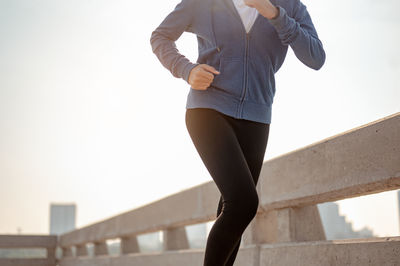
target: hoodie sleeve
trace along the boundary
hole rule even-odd
[[[319,39],[311,18],[304,4],[299,0],[294,0],[293,17],[290,17],[285,9],[281,5],[276,5],[279,10],[279,14],[277,18],[268,20],[276,29],[282,44],[291,46],[297,58],[307,66],[316,70],[320,69],[324,64],[326,56],[322,43]]]
[[[192,32],[193,15],[195,0],[182,0],[175,8],[161,23],[151,34],[150,42],[151,44],[153,53],[155,53],[162,65],[170,71],[175,78],[182,78],[188,83],[189,72],[198,64],[194,64],[178,51],[175,42],[182,34],[185,31]]]

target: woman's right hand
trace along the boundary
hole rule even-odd
[[[214,74],[220,74],[220,72],[218,71],[213,67],[209,65],[205,64],[199,64],[191,70],[189,75],[188,82],[191,86],[193,89],[200,90],[205,90],[209,87],[212,82],[214,78]]]

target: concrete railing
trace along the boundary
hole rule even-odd
[[[257,187],[260,200],[257,215],[244,232],[242,244],[239,250],[235,265],[246,266],[278,266],[371,265],[400,265],[400,236],[360,239],[326,240],[318,209],[316,204],[396,189],[400,188],[400,112],[384,118],[328,138],[264,162]],[[63,255],[59,262],[60,266],[103,266],[154,265],[173,266],[202,265],[204,249],[189,249],[185,226],[215,220],[220,193],[214,183],[210,181],[125,213],[59,236],[58,246],[63,249]],[[154,232],[162,230],[164,238],[163,252],[141,253],[137,237],[142,234]],[[109,256],[106,240],[121,239],[120,256]],[[88,256],[88,244],[93,244],[94,256]],[[0,243],[8,243],[3,239]]]
[[[400,236],[391,237],[360,239],[326,240],[322,224],[316,204],[400,188],[400,112],[384,118],[328,138],[308,146],[266,161],[263,166],[257,187],[260,203],[256,217],[245,230],[235,265],[251,266],[268,265],[280,266],[291,265],[400,265]],[[125,213],[62,235],[58,244],[63,250],[63,257],[60,261],[60,266],[99,265],[175,265],[202,265],[204,249],[189,249],[185,226],[216,219],[216,210],[220,195],[214,183],[210,181]],[[137,235],[163,230],[164,242],[164,252],[140,253]],[[121,239],[121,256],[108,256],[106,239]],[[94,257],[89,257],[86,244],[94,244]],[[76,256],[72,256],[71,247],[76,247]]]
[[[57,245],[57,236],[48,235],[44,236],[36,235],[0,235],[0,249],[44,249],[47,251],[43,253],[47,255],[43,258],[0,258],[0,265],[3,266],[56,266],[55,250]]]

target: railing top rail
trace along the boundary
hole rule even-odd
[[[258,187],[258,191],[261,198],[260,204],[264,210],[310,205],[324,202],[333,201],[400,188],[400,112],[325,139],[316,143],[272,159],[266,162],[263,166]]]
[[[55,248],[57,245],[57,236],[55,235],[0,235],[0,248]]]
[[[260,197],[260,211],[297,206],[308,205],[400,188],[400,112],[392,115],[328,138],[294,151],[269,160],[264,163],[257,187]],[[65,234],[60,237],[60,245],[64,247],[91,242],[98,242],[109,239],[151,232],[168,228],[203,222],[214,219],[216,214],[216,207],[220,194],[213,182],[208,182],[161,199],[152,203],[116,216]]]

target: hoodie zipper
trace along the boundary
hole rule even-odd
[[[245,55],[244,74],[244,86],[243,93],[241,97],[239,106],[240,114],[240,118],[242,115],[243,108],[243,103],[246,95],[248,83],[248,71],[249,51],[249,43],[250,35],[257,21],[261,15],[262,14],[258,14],[258,15],[249,32],[247,33],[243,24],[242,22],[242,27],[245,33]],[[237,12],[236,12],[237,14],[239,13]]]
[[[245,51],[245,55],[244,74],[244,86],[243,93],[240,100],[240,104],[239,108],[240,112],[240,116],[242,116],[243,106],[244,99],[246,95],[248,80],[248,50],[249,44],[248,46],[249,40],[249,33],[246,32],[246,38]]]
[[[230,6],[234,9],[234,12],[241,23],[240,23],[245,34],[245,54],[244,75],[244,85],[243,92],[240,99],[239,110],[238,109],[240,118],[242,116],[243,106],[244,99],[246,95],[248,80],[248,55],[249,43],[250,35],[256,25],[257,21],[261,18],[258,18],[262,15],[259,12],[249,32],[247,32],[239,13],[232,1],[228,1],[230,2]]]
[[[240,15],[234,4],[232,0],[227,0],[228,3],[238,19],[239,19],[242,28],[244,33],[245,33],[245,55],[244,76],[244,85],[243,92],[241,96],[240,101],[238,108],[239,116],[240,117],[242,116],[243,106],[244,99],[246,95],[248,79],[248,57],[249,41],[250,35],[256,25],[257,21],[261,19],[260,16],[262,16],[259,12],[248,34],[244,25]]]

